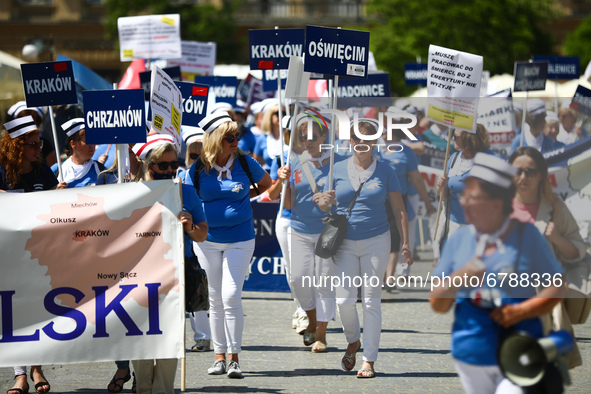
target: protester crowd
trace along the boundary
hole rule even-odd
[[[147,142],[129,145],[124,183],[181,178],[183,209],[178,218],[184,229],[185,263],[204,267],[208,277],[210,310],[190,314],[195,343],[190,349],[197,352],[214,351],[214,358],[207,374],[243,378],[239,361],[244,323],[241,294],[255,246],[252,201],[264,194],[273,200],[283,197],[285,202],[276,222],[276,233],[285,260],[288,283],[295,301],[291,325],[315,354],[327,352],[326,330],[338,311],[348,345],[340,365],[347,372],[358,366],[357,378],[374,378],[381,334],[381,293],[390,287],[389,277],[408,275],[412,266],[419,198],[430,216],[437,211],[418,170],[418,157],[425,151],[423,141],[432,144],[454,140],[445,175],[437,180],[437,192],[444,199],[439,236],[432,241],[436,260],[432,273],[482,278],[485,272],[502,272],[564,274],[566,264],[584,260],[588,245],[581,236],[575,217],[551,189],[544,153],[588,138],[579,120],[582,116],[565,104],[557,114],[548,110],[545,101],[532,98],[525,103],[526,121],[517,131],[508,160],[491,151],[488,130],[479,123],[474,133],[429,123],[422,106],[401,100],[388,108],[364,108],[350,127],[350,141],[339,141],[333,168],[329,150],[322,150],[331,129],[330,122],[310,121],[310,117],[278,117],[294,111],[294,106],[271,99],[248,106],[215,105],[198,125],[183,129],[184,151],[177,151],[173,138],[148,129]],[[503,376],[495,351],[508,329],[520,329],[537,338],[562,328],[574,334],[565,303],[565,286],[505,288],[469,285],[460,286],[437,286],[429,298],[434,312],[445,313],[453,308],[452,354],[462,384],[468,393],[523,393],[527,391]],[[75,114],[58,126],[65,140],[66,158],[58,165],[54,150],[48,149],[51,130],[44,126],[45,108],[30,108],[20,101],[9,109],[0,143],[0,190],[8,192],[29,192],[118,183],[118,172],[114,146],[86,145],[84,119]],[[162,360],[133,360],[133,374],[128,360],[116,361],[117,370],[106,388],[111,392],[121,392],[133,375],[132,391],[143,393],[173,393],[177,359]],[[340,250],[330,258],[319,258],[314,252],[326,218],[331,214],[347,214],[347,230]],[[387,133],[376,116],[381,110],[403,118],[403,113],[416,115],[415,142],[402,132]],[[337,275],[379,277],[379,285],[364,283],[361,287],[343,283],[334,290],[324,278]],[[15,366],[15,385],[7,394],[28,393],[27,366]],[[37,393],[51,391],[40,365],[30,367],[30,378]],[[361,135],[378,137],[383,146],[399,146],[400,150],[368,148]],[[570,369],[583,364],[576,345],[569,358]],[[355,304],[359,296],[362,302],[363,331]],[[315,278],[322,285],[307,286],[305,278]],[[362,362],[358,362],[357,353],[362,351]],[[516,120],[522,116],[515,107]]]

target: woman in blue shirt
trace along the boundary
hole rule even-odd
[[[438,179],[437,188],[437,194],[441,195],[442,190],[444,198],[448,197],[449,223],[440,220],[441,225],[448,225],[447,237],[451,236],[460,226],[467,224],[460,202],[460,197],[464,188],[464,183],[473,164],[475,155],[480,152],[494,154],[490,149],[489,136],[485,127],[481,124],[477,124],[476,133],[471,133],[457,129],[453,130],[452,136],[457,152],[450,156],[447,166],[447,176],[442,176]],[[445,235],[445,231],[437,231],[437,233],[443,237],[433,241],[433,250],[436,259],[439,258],[440,246]]]
[[[145,144],[136,144],[134,150],[143,162],[148,172],[148,180],[156,180],[173,179],[179,166],[178,156],[172,138],[166,135],[156,135],[149,136]],[[183,227],[184,233],[184,244],[185,264],[196,264],[196,259],[193,250],[193,241],[198,242],[204,241],[207,235],[208,228],[200,199],[197,195],[194,188],[183,184],[182,191],[183,210],[179,213],[178,217]],[[133,364],[137,381],[137,392],[142,393],[159,393],[174,394],[174,382],[177,364],[177,359],[158,359],[156,360],[134,360]],[[118,387],[118,392],[123,389],[122,384]],[[124,383],[128,380],[122,379],[120,382]]]
[[[261,129],[262,133],[256,137],[256,143],[254,149],[254,157],[260,164],[264,166],[265,170],[270,170],[272,162],[275,158],[283,153],[280,136],[279,104],[275,104],[273,105],[269,105],[265,110],[261,123]]]
[[[348,346],[341,364],[343,369],[350,371],[355,367],[357,351],[361,348],[359,320],[356,307],[358,291],[360,286],[363,306],[363,365],[357,374],[358,378],[375,378],[374,364],[377,359],[382,322],[381,313],[381,300],[382,282],[389,259],[390,249],[390,226],[387,216],[385,203],[389,202],[395,217],[396,224],[401,235],[402,245],[401,252],[409,266],[413,262],[409,245],[408,222],[405,208],[400,191],[400,186],[395,172],[389,163],[378,160],[373,154],[372,141],[361,140],[355,133],[352,126],[350,144],[353,150],[353,156],[334,165],[335,191],[322,193],[320,207],[329,210],[336,196],[336,213],[344,215],[357,193],[358,195],[348,217],[348,225],[344,241],[334,258],[335,264],[335,274],[340,283],[336,288],[337,304]],[[376,135],[377,123],[372,119],[358,121],[358,130],[365,135]]]
[[[207,271],[210,301],[210,322],[215,354],[214,364],[207,372],[213,375],[226,374],[231,378],[242,378],[238,355],[241,349],[244,320],[241,298],[242,288],[249,268],[249,264],[254,251],[255,241],[253,214],[249,198],[255,195],[255,191],[250,189],[250,180],[240,161],[245,160],[252,179],[261,193],[271,186],[271,178],[255,160],[248,156],[239,157],[238,143],[240,138],[240,130],[238,124],[232,120],[226,112],[220,111],[206,117],[198,124],[205,132],[203,140],[203,149],[199,158],[190,168],[186,183],[195,186],[202,201],[209,228],[207,240],[196,247],[196,252],[202,267]],[[226,365],[226,352],[230,361]]]
[[[535,337],[542,337],[542,325],[539,316],[550,311],[561,299],[563,292],[560,286],[562,269],[553,255],[548,243],[531,223],[520,224],[509,218],[512,209],[512,200],[515,190],[513,179],[516,173],[513,167],[500,158],[485,154],[479,153],[466,180],[461,202],[469,226],[464,226],[451,236],[444,246],[440,261],[434,270],[430,302],[433,310],[439,313],[447,313],[456,301],[452,331],[452,341],[451,350],[462,385],[467,393],[521,393],[525,392],[502,375],[496,356],[501,337],[511,329],[524,331]]]

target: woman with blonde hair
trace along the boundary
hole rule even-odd
[[[278,156],[283,154],[280,136],[281,132],[280,128],[279,109],[279,104],[268,104],[265,109],[261,124],[261,128],[262,134],[258,136],[254,150],[254,157],[266,170],[270,170],[273,160]]]
[[[208,374],[215,375],[227,374],[228,378],[242,378],[238,354],[241,350],[244,319],[241,298],[242,289],[254,250],[255,238],[253,214],[249,199],[257,193],[249,186],[254,185],[260,193],[272,186],[270,177],[255,160],[239,151],[238,144],[241,137],[239,125],[225,112],[216,112],[205,117],[199,124],[205,133],[203,140],[203,149],[199,158],[190,168],[186,183],[194,186],[202,201],[209,228],[206,241],[197,245],[196,252],[201,266],[206,270],[208,278],[210,305],[210,323],[215,355],[214,365],[208,369]],[[225,361],[228,353],[229,363]]]

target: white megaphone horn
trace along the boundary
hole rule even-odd
[[[522,332],[518,332],[506,338],[502,343],[499,349],[498,356],[499,364],[502,371],[507,378],[517,385],[523,387],[529,387],[539,382],[543,377],[549,364],[555,361],[559,361],[557,366],[561,373],[565,385],[570,385],[570,379],[564,358],[568,359],[568,355],[574,346],[574,340],[571,334],[564,330],[559,330],[551,333],[545,337],[537,339],[526,333]]]

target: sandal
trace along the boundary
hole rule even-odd
[[[327,345],[319,341],[316,341],[313,345],[311,351],[311,352],[316,353],[322,353],[327,352]]]
[[[357,378],[375,378],[375,372],[373,368],[363,368],[359,370],[357,374]]]
[[[348,353],[346,352],[341,361],[341,365],[342,369],[346,371],[350,371],[355,367],[356,361],[356,356],[357,350],[358,352],[361,347],[361,343],[359,343],[359,345],[354,353]],[[347,362],[351,365],[350,369],[345,366],[345,362]]]
[[[108,385],[107,390],[110,392],[114,393],[118,393],[122,391],[123,389],[124,384],[130,380],[131,376],[128,371],[127,375],[123,377],[116,378],[117,372],[115,374],[112,379]],[[108,387],[113,386],[112,389]]]
[[[315,332],[308,332],[306,329],[303,334],[303,342],[305,346],[309,346],[316,342],[315,339]]]
[[[18,392],[20,394],[28,394],[29,391],[28,382],[27,382],[26,388],[20,388],[14,387],[8,390],[7,389],[7,394],[12,391],[14,392]],[[17,375],[14,377],[15,379],[19,376],[25,376],[26,378],[26,374],[24,375]]]
[[[36,382],[34,387],[36,393],[42,394],[50,392],[51,388],[51,387],[44,375],[42,371],[39,368],[39,373],[45,380],[37,383]],[[49,388],[45,391],[39,391],[39,388],[43,386],[47,386]],[[33,373],[31,369],[30,376],[31,379],[34,383]]]

